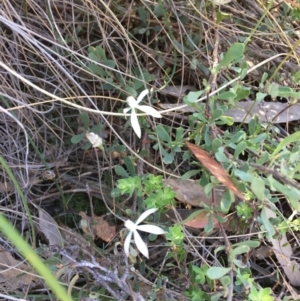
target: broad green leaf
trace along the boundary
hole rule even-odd
[[[234,257],[238,255],[246,253],[250,251],[250,247],[246,245],[241,245],[239,246],[238,246],[231,251],[232,255],[234,255]]]
[[[272,225],[267,216],[265,207],[263,207],[261,213],[261,219],[263,224],[265,228],[268,233],[269,237],[273,237],[273,236],[276,232],[273,225]]]
[[[93,52],[92,52],[88,54],[89,59],[90,59],[96,62],[100,62],[102,60]]]
[[[259,102],[265,98],[268,94],[266,93],[258,92],[256,95],[256,101]]]
[[[279,86],[278,92],[278,96],[282,97],[298,99],[300,98],[300,92],[297,92],[293,90],[293,89],[289,87],[285,87],[281,86],[280,88]]]
[[[116,63],[115,62],[114,60],[106,60],[101,63],[106,66],[111,68],[115,68]]]
[[[242,181],[249,182],[251,182],[252,181],[254,176],[251,173],[242,171],[243,170],[235,169],[234,168],[234,172],[235,176],[239,177]]]
[[[243,152],[247,149],[247,145],[245,141],[242,141],[238,143],[235,150],[234,155],[235,158],[238,158],[239,155],[243,153],[245,153]]]
[[[230,285],[232,281],[230,277],[226,275],[227,276],[222,277],[220,280],[221,283],[224,288],[226,288]]]
[[[163,125],[158,125],[156,128],[156,132],[160,139],[164,141],[165,142],[171,142],[171,137],[170,139],[169,133],[168,133]]]
[[[243,131],[239,131],[237,132],[233,135],[231,137],[230,142],[235,144],[243,140],[245,140],[246,137],[246,133]]]
[[[80,133],[82,134],[74,135],[71,139],[71,143],[76,144],[80,142],[85,136],[85,133]]]
[[[231,268],[219,267],[211,267],[207,270],[206,274],[208,278],[209,277],[212,280],[219,279],[227,274],[231,271]]]
[[[124,157],[124,163],[130,175],[131,176],[135,176],[136,174],[135,167],[133,161],[130,157]]]
[[[278,96],[278,92],[279,86],[277,83],[271,83],[268,88],[268,92],[272,98],[273,99],[274,99]]]
[[[251,89],[242,87],[240,88],[236,91],[236,93],[237,95],[235,99],[233,100],[236,102],[241,101],[239,100],[243,100],[250,95],[250,90]]]
[[[222,116],[223,112],[223,111],[219,109],[215,109],[217,110],[214,110],[212,115],[211,120],[215,120]]]
[[[163,160],[165,164],[169,164],[173,163],[175,154],[175,152],[171,151],[173,152],[167,153],[168,154],[164,155]]]
[[[229,100],[233,99],[231,100],[235,99],[236,95],[233,91],[225,91],[227,92],[223,92],[216,96],[215,95],[215,99],[225,100]]]
[[[264,141],[267,137],[267,134],[265,133],[261,133],[263,134],[260,134],[257,136],[253,138],[249,139],[249,143],[250,142],[254,144],[260,143]]]
[[[85,129],[87,130],[89,127],[89,125],[90,121],[89,116],[86,112],[82,112],[80,115],[80,118],[82,122]]]
[[[226,190],[222,195],[221,202],[220,206],[223,213],[228,213],[228,212],[230,208],[232,203],[234,202],[235,198],[233,192],[229,191],[231,190]]]
[[[204,228],[204,231],[207,233],[211,232],[213,230],[214,226],[213,222],[212,217],[210,214],[208,217],[208,221]]]
[[[263,179],[255,177],[253,177],[251,184],[251,188],[252,192],[256,195],[259,200],[264,200],[265,198],[265,192],[264,194],[265,188],[265,183]]]
[[[132,87],[128,85],[125,87],[125,91],[128,92],[129,95],[134,97],[136,98],[138,94],[136,90],[137,89],[135,89]]]
[[[99,66],[95,64],[90,64],[89,63],[88,68],[93,74],[98,75],[102,77],[106,77],[107,75],[106,71],[102,68]]]
[[[115,166],[114,170],[116,174],[123,178],[128,178],[129,176],[129,175],[125,169],[123,167],[119,165],[118,165],[116,166]]]
[[[182,175],[181,179],[183,180],[187,180],[191,178],[189,177],[195,176],[193,175],[199,174],[201,170],[199,169],[195,170],[191,170]]]
[[[103,127],[103,125],[99,123],[99,124],[93,126],[90,131],[96,133],[100,133],[100,132]]]
[[[300,192],[297,188],[293,187],[291,187],[282,184],[276,180],[270,177],[268,177],[268,179],[272,187],[271,188],[272,190],[276,190],[280,192],[286,196],[289,200],[292,206],[296,211],[300,212],[300,201],[299,203],[300,196]]]
[[[230,161],[226,156],[224,153],[218,152],[215,154],[217,160],[222,163],[230,163]]]
[[[217,67],[217,71],[218,71],[222,68],[232,63],[233,61],[242,57],[244,53],[245,49],[245,45],[242,43],[235,43],[233,44],[232,44],[224,56],[224,57]]]
[[[183,101],[187,104],[190,105],[196,102],[203,93],[205,91],[203,90],[195,92],[193,91],[189,92],[188,95],[187,95],[183,97]]]
[[[91,52],[94,52],[97,56],[99,58],[102,60],[106,60],[106,57],[105,50],[99,45],[94,48],[93,49]],[[89,49],[90,51],[91,46]]]

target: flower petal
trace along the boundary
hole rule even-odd
[[[124,244],[124,251],[127,257],[129,256],[130,240],[131,242],[132,234],[134,232],[130,231],[129,232],[126,237]]]
[[[158,210],[158,208],[154,208],[146,210],[144,213],[143,212],[136,222],[135,225],[137,225],[147,218],[148,216],[152,214]]]
[[[131,125],[136,134],[140,139],[141,137],[141,129],[139,123],[138,118],[136,114],[135,109],[132,109],[131,116]]]
[[[136,229],[136,224],[134,223],[130,220],[126,220],[124,226],[130,231],[135,231]]]
[[[149,92],[149,89],[145,89],[147,90],[143,90],[138,97],[136,102],[138,105]]]
[[[126,100],[129,106],[129,107],[133,109],[137,107],[138,104],[136,100],[133,96],[128,96]]]
[[[126,114],[133,108],[129,107],[128,108],[124,108],[123,111],[124,114]]]
[[[101,137],[93,132],[89,132],[91,133],[86,133],[86,137],[92,145],[94,147],[101,147],[103,145],[103,141]]]
[[[162,116],[157,110],[152,107],[145,105],[141,105],[137,106],[137,109],[144,112],[148,115],[150,115],[156,118],[161,118]]]
[[[137,247],[140,252],[147,258],[149,258],[149,254],[147,245],[145,243],[142,239],[140,235],[137,231],[134,231],[134,240]]]
[[[154,234],[158,235],[167,233],[161,228],[157,226],[153,225],[140,225],[135,227],[137,228],[135,229],[145,232]]]

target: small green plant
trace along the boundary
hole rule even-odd
[[[174,201],[175,193],[171,189],[171,188],[165,185],[162,179],[162,176],[155,176],[151,174],[146,174],[140,177],[133,176],[118,180],[117,186],[111,193],[112,197],[117,197],[121,195],[127,194],[130,196],[132,196],[134,192],[141,201],[145,204],[146,208],[157,208],[161,211],[165,209],[175,205],[175,199]],[[124,175],[124,168],[117,167],[120,175],[120,170]]]

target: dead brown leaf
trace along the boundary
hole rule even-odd
[[[7,251],[0,248],[0,282],[2,287],[5,287],[6,292],[12,292],[16,293],[16,290],[20,289],[25,288],[32,284],[36,284],[38,281],[38,277],[36,277],[32,268],[28,265],[21,261],[14,259],[12,255]]]
[[[210,156],[207,152],[203,150],[199,147],[195,145],[190,143],[186,143],[187,146],[196,157],[207,170],[213,175],[224,185],[229,189],[235,193],[240,199],[245,200],[245,198],[241,192],[238,189],[231,179],[229,175],[225,169]]]
[[[166,184],[172,187],[173,190],[176,194],[176,199],[181,202],[185,204],[191,205],[197,207],[201,206],[201,202],[202,203],[208,206],[212,206],[212,198],[206,196],[205,192],[203,187],[198,184],[194,181],[190,180],[172,179],[174,178],[165,180]],[[215,188],[214,189],[215,205],[219,206],[221,201],[222,195],[225,191],[225,187],[220,185]]]
[[[104,219],[105,215],[99,216],[94,215],[93,218],[88,216],[83,212],[78,213],[82,218],[81,223],[80,221],[81,227],[85,233],[91,235],[94,239],[99,238],[105,241],[105,242],[109,242],[116,234],[116,227],[115,225],[111,225]]]
[[[116,227],[115,225],[111,225],[104,219],[105,215],[101,215],[103,216],[94,216],[93,222],[92,229],[97,237],[107,242],[111,241],[111,240],[116,234]]]

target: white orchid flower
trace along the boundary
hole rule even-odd
[[[99,147],[102,151],[103,149],[103,141],[101,137],[93,132],[89,132],[91,133],[86,133],[86,137],[92,145],[92,147],[97,148],[95,147]]]
[[[124,250],[127,257],[129,256],[129,251],[132,235],[134,235],[134,240],[136,245],[138,249],[145,257],[149,258],[149,254],[147,245],[145,243],[138,232],[138,230],[145,232],[154,234],[158,235],[167,233],[164,230],[157,226],[153,225],[139,225],[142,221],[146,219],[149,215],[157,211],[159,209],[155,208],[154,209],[150,209],[146,211],[140,216],[136,222],[137,223],[133,223],[130,219],[125,222],[125,226],[129,231],[124,243]]]
[[[128,96],[126,100],[129,106],[129,107],[123,110],[124,114],[125,114],[131,110],[131,124],[133,129],[138,137],[141,138],[141,129],[139,124],[137,115],[136,110],[139,110],[146,113],[148,115],[150,115],[156,118],[160,118],[162,117],[160,113],[155,109],[150,106],[144,105],[138,105],[149,92],[148,88],[147,90],[142,91],[136,100],[133,96]]]

